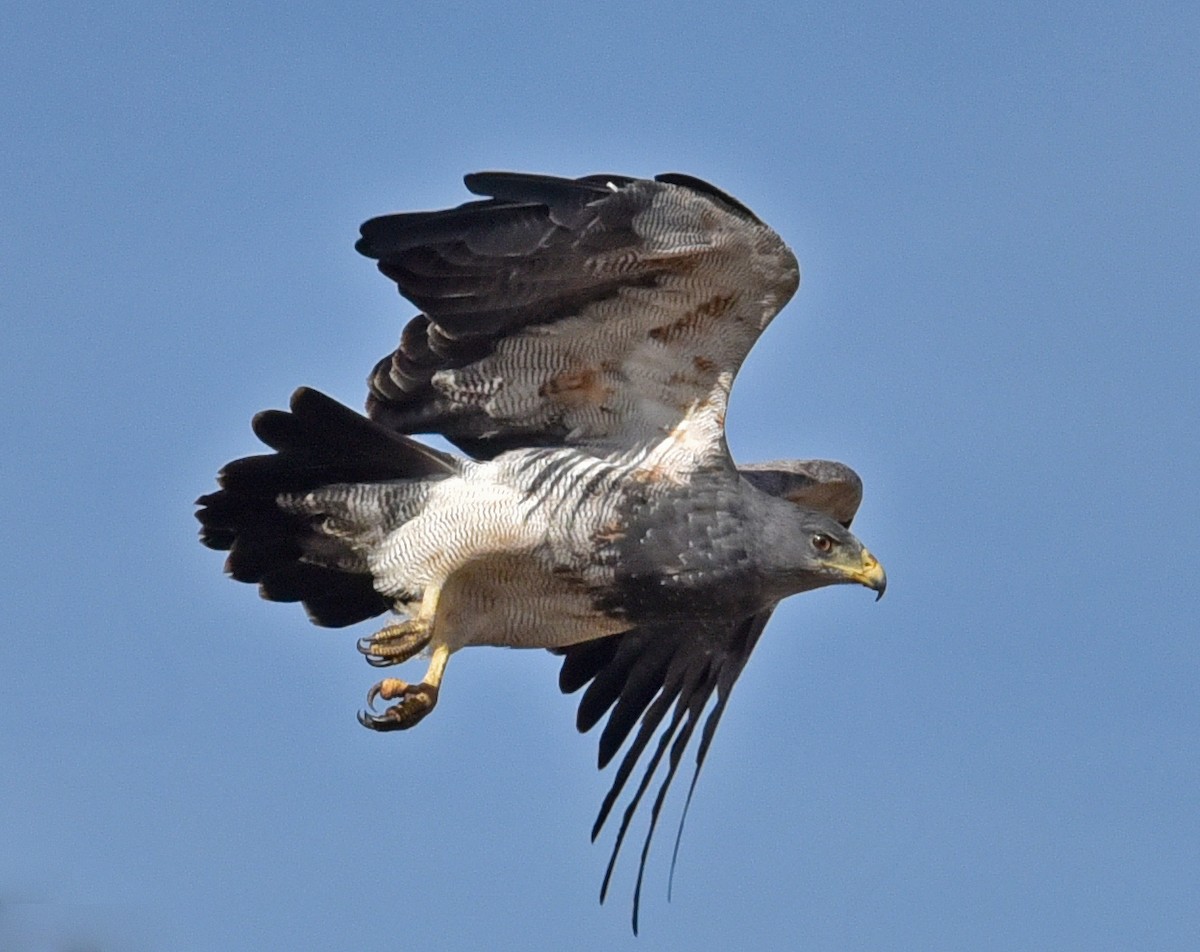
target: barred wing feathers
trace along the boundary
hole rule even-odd
[[[799,285],[798,263],[779,237],[739,202],[701,181],[677,174],[651,180],[602,175],[571,179],[489,171],[465,177],[470,191],[491,197],[447,210],[382,216],[364,223],[358,246],[422,313],[405,327],[398,349],[378,364],[369,378],[368,415],[402,432],[439,432],[471,454],[485,459],[514,446],[581,444],[606,455],[663,439],[700,407],[711,405],[722,422],[724,401],[738,368],[762,331]],[[719,424],[705,439],[719,442],[723,432]]]

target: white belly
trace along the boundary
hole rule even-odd
[[[625,630],[629,625],[609,618],[595,610],[586,591],[577,583],[548,572],[537,559],[508,555],[478,559],[454,572],[441,589],[435,623],[435,640],[446,643],[453,649],[470,645],[487,645],[535,648],[562,647]]]
[[[582,583],[570,574],[570,562],[580,541],[564,525],[559,512],[565,507],[563,499],[540,502],[507,480],[512,468],[493,462],[471,466],[461,476],[443,480],[431,490],[420,513],[393,529],[368,556],[377,591],[401,603],[416,604],[430,587],[438,591],[433,641],[457,648],[475,644],[521,647],[558,647],[589,640],[628,628],[598,612]]]

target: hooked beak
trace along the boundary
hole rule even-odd
[[[862,549],[861,566],[847,570],[846,574],[849,580],[856,582],[876,592],[877,596],[876,601],[883,597],[887,585],[886,572],[875,557],[865,549]]]

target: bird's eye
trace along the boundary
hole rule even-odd
[[[823,533],[817,533],[812,538],[812,544],[818,551],[824,554],[831,552],[834,547],[834,540],[829,536]]]

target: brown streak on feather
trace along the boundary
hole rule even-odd
[[[604,544],[618,541],[626,535],[626,530],[622,523],[618,520],[613,519],[597,529],[593,535],[593,540],[598,543]]]
[[[598,369],[589,367],[578,370],[564,372],[550,378],[538,388],[539,397],[550,398],[560,403],[577,405],[586,404],[603,404],[612,394],[611,388],[604,386]]]
[[[642,484],[665,483],[672,483],[676,482],[662,463],[655,463],[648,466],[639,467],[631,475],[632,479]]]
[[[695,355],[692,359],[691,364],[696,373],[688,373],[681,370],[671,373],[667,380],[668,385],[673,387],[684,386],[700,391],[706,390],[711,384],[711,378],[718,365],[716,361],[701,355]]]
[[[652,340],[669,343],[706,320],[723,316],[731,309],[735,300],[735,294],[717,294],[702,302],[673,322],[649,329],[648,335]]]
[[[670,374],[667,380],[667,384],[672,387],[685,386],[695,389],[702,389],[704,385],[702,380],[695,376],[679,372],[675,372]]]

